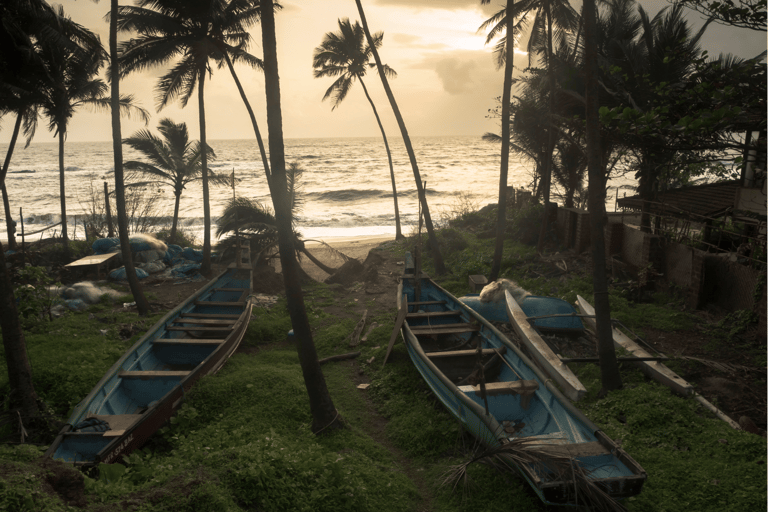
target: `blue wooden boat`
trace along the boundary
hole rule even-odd
[[[46,453],[47,457],[83,466],[118,462],[121,457],[142,446],[172,415],[181,405],[187,392],[202,377],[216,372],[237,349],[249,323],[252,307],[252,274],[249,263],[232,265],[159,321],[118,360],[82,402],[75,409],[68,421]]]
[[[404,320],[402,331],[410,358],[436,396],[472,435],[489,448],[500,448],[499,457],[520,472],[544,502],[559,505],[584,504],[583,479],[577,484],[574,474],[584,475],[587,485],[596,487],[612,498],[625,498],[639,493],[647,476],[643,468],[569,402],[543,373],[534,366],[517,347],[485,319],[422,273],[417,283],[412,267],[407,269],[398,288],[398,308]],[[515,455],[515,450],[528,451],[536,461]],[[567,461],[569,471],[564,472],[556,469],[561,461]]]

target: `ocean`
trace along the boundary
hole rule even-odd
[[[286,139],[286,163],[297,163],[304,171],[299,182],[301,207],[296,213],[298,230],[305,239],[331,239],[339,237],[395,236],[395,220],[391,181],[385,148],[381,137]],[[433,221],[439,222],[454,211],[497,202],[500,147],[473,136],[412,137],[422,180],[427,183],[427,197]],[[19,207],[23,209],[24,231],[29,234],[60,222],[58,147],[56,142],[34,142],[26,149],[17,144],[10,164],[6,182],[14,219],[18,221]],[[103,182],[107,182],[110,191],[114,189],[114,180],[111,142],[66,142],[65,149],[66,200],[70,237],[83,238],[82,222],[87,212],[103,210]],[[250,140],[213,140],[209,142],[217,158],[209,164],[212,172],[229,175],[234,171],[237,181],[234,194],[272,206],[257,144]],[[415,182],[405,147],[399,137],[391,136],[389,142],[392,154],[402,228],[405,234],[412,233],[419,218]],[[202,243],[203,229],[202,187],[199,181],[188,184],[181,197],[178,225]],[[169,186],[148,188],[144,195],[155,197],[145,215],[152,216],[156,224],[169,226],[173,212],[174,196]],[[508,185],[526,189],[531,184],[533,164],[511,155]],[[210,187],[212,223],[212,240],[215,245],[216,223],[233,194],[232,186]],[[142,160],[141,154],[124,145],[124,161]],[[0,211],[0,239],[6,239],[4,212]],[[29,238],[49,237],[59,225]],[[609,210],[613,209],[613,196],[609,193],[606,203]],[[0,155],[6,155],[7,144],[0,144]],[[133,181],[147,181],[144,176]]]

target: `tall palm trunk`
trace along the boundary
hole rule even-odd
[[[19,112],[16,120],[4,163],[0,175],[0,188],[2,192],[3,203],[6,220],[6,224],[8,243],[8,249],[12,250],[16,250],[16,242],[12,234],[15,228],[15,224],[12,217],[5,181],[11,159],[17,140],[21,125],[23,114]]]
[[[606,218],[604,196],[604,174],[601,160],[599,108],[597,78],[598,74],[597,57],[596,11],[595,0],[584,0],[583,6],[585,54],[586,94],[586,128],[589,183],[589,205],[593,263],[593,283],[598,342],[598,350],[603,390],[608,391],[620,388],[622,384],[612,340],[612,332],[610,320],[610,308],[607,285],[605,254],[604,226]]]
[[[125,191],[123,169],[122,142],[120,117],[119,68],[117,53],[117,22],[118,0],[111,0],[111,10],[109,34],[109,44],[111,67],[111,115],[115,184],[116,209],[118,224],[118,234],[120,241],[122,258],[130,290],[136,303],[137,309],[140,316],[146,316],[149,310],[149,304],[145,297],[134,268],[130,246],[128,230],[128,221],[126,212]]]
[[[390,150],[385,132],[376,108],[368,92],[360,75],[356,75],[371,106],[382,135],[387,155],[393,192],[395,216],[396,228],[396,239],[400,239],[404,238],[401,229],[396,185],[392,159]]]
[[[497,218],[495,252],[490,277],[490,281],[495,281],[499,277],[503,255],[503,248],[506,219],[507,191],[510,142],[510,110],[511,92],[514,57],[514,31],[513,16],[514,0],[508,0],[506,8],[506,55],[502,101],[501,160],[500,164],[499,195]]]
[[[300,271],[294,250],[290,207],[287,188],[277,56],[273,4],[273,0],[261,0],[261,13],[262,41],[264,52],[264,68],[267,110],[268,138],[272,176],[269,183],[278,231],[278,242],[288,308],[295,335],[299,359],[309,399],[311,412],[313,419],[312,430],[316,433],[329,429],[342,428],[342,422],[330,396],[318,359],[304,302],[300,281]]]
[[[211,237],[210,233],[211,227],[209,188],[207,157],[207,146],[205,117],[204,96],[204,90],[206,69],[202,69],[199,78],[198,98],[199,108],[200,143],[202,149],[201,158],[203,197],[204,223],[204,233],[203,256],[201,267],[201,273],[205,275],[210,274],[211,268]]]
[[[436,271],[439,275],[445,274],[446,270],[435,234],[433,225],[422,183],[414,151],[403,119],[385,74],[381,60],[368,27],[362,5],[360,0],[355,0],[369,47],[371,48],[377,67],[380,78],[399,126],[412,168],[416,183],[417,191],[422,207]]]
[[[246,96],[243,88],[235,71],[229,55],[225,51],[224,54],[225,59],[231,74],[234,80],[248,113],[255,133],[267,179],[269,180],[270,174],[270,169],[264,145],[253,110]]]
[[[172,225],[170,233],[170,241],[175,244],[178,218],[180,203],[181,191],[175,191],[175,201],[174,212],[172,221]]]
[[[554,149],[554,119],[555,103],[556,83],[554,71],[552,33],[553,29],[552,24],[552,18],[550,0],[547,0],[544,5],[547,19],[547,34],[548,42],[547,47],[549,79],[550,83],[549,106],[548,140],[547,155],[545,161],[544,170],[541,183],[544,206],[544,213],[540,229],[539,240],[537,246],[537,251],[542,253],[548,228],[550,211],[550,198],[552,167],[552,161]]]
[[[61,124],[58,125],[59,145],[59,152],[58,156],[60,176],[60,203],[61,217],[62,241],[65,257],[68,257],[69,253],[68,238],[68,227],[66,215],[65,179],[64,154],[64,142],[65,134]]]

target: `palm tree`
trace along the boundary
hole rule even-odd
[[[158,130],[163,137],[164,141],[146,129],[134,133],[131,137],[124,139],[123,143],[144,154],[151,163],[136,161],[129,161],[124,163],[125,169],[145,174],[156,178],[160,181],[170,185],[173,189],[175,200],[174,211],[170,236],[171,241],[175,240],[181,195],[187,184],[201,179],[201,166],[202,152],[200,143],[190,142],[186,123],[175,123],[171,119],[165,118],[159,122]],[[214,175],[212,172],[209,176],[209,181],[214,184],[225,185],[229,183],[226,177]],[[215,154],[212,148],[206,147],[210,159],[215,159]]]
[[[447,273],[435,233],[425,193],[412,144],[403,119],[391,89],[373,37],[370,32],[360,0],[355,0],[361,20],[364,33],[377,67],[378,72],[392,109],[398,123],[409,158],[416,183],[417,192],[423,212],[436,272],[441,275]]]
[[[514,65],[514,0],[508,0],[505,10],[505,40],[510,40],[511,44],[505,44],[504,51],[499,53],[504,55],[504,78],[502,100],[501,125],[501,149],[498,208],[497,213],[496,238],[495,248],[490,280],[494,281],[498,278],[501,268],[501,263],[503,256],[503,247],[506,219],[507,190],[510,143],[510,106],[512,82],[512,76]],[[481,4],[487,4],[491,0],[481,0]],[[499,59],[498,66],[503,65]],[[491,41],[487,39],[486,44]]]
[[[241,197],[232,199],[228,204],[218,222],[217,237],[221,237],[230,233],[236,233],[222,241],[217,246],[223,255],[235,249],[238,242],[237,238],[241,236],[248,239],[252,252],[259,254],[257,264],[273,256],[272,251],[278,247],[278,235],[277,224],[274,214],[265,206],[255,200]],[[286,170],[287,195],[292,224],[293,243],[296,257],[300,258],[302,254],[326,273],[333,274],[337,269],[328,266],[319,260],[307,250],[301,235],[293,226],[296,212],[301,209],[301,199],[298,190],[298,183],[304,171],[296,163],[291,163]],[[347,258],[341,252],[333,251],[345,259]]]
[[[49,128],[59,140],[59,159],[61,216],[64,249],[68,252],[68,240],[66,210],[65,183],[64,148],[68,123],[77,108],[84,106],[97,110],[107,110],[111,108],[110,98],[106,95],[108,86],[104,81],[95,77],[104,63],[106,54],[97,37],[85,29],[81,29],[88,34],[91,41],[87,44],[80,45],[74,50],[58,45],[45,45],[44,50],[48,58],[49,72],[53,80],[43,91],[45,98],[40,107],[49,121]],[[119,98],[119,112],[128,115],[139,115],[146,123],[149,119],[149,113],[133,104],[133,96],[124,96]],[[66,18],[60,6],[57,14],[61,18]]]
[[[299,266],[294,254],[292,231],[292,221],[285,164],[285,152],[282,130],[282,120],[273,4],[272,0],[261,0],[262,40],[264,52],[264,68],[271,170],[271,177],[268,181],[273,203],[278,234],[279,249],[289,313],[295,334],[299,359],[309,399],[311,412],[313,419],[312,430],[316,433],[342,428],[342,420],[331,399],[318,359],[312,336],[311,328],[304,303],[300,280]]]
[[[247,0],[140,0],[136,7],[119,7],[118,24],[120,31],[137,31],[140,37],[121,44],[120,77],[133,72],[174,62],[174,66],[161,78],[156,88],[158,93],[158,112],[178,97],[184,108],[197,87],[199,116],[200,142],[205,147],[207,139],[206,133],[204,91],[206,76],[212,73],[209,61],[214,60],[220,67],[227,63],[243,98],[247,102],[232,67],[232,61],[243,61],[258,67],[258,59],[244,51],[251,37],[244,28],[257,19],[258,10]],[[203,151],[201,161],[204,219],[204,237],[202,273],[210,273],[211,259],[209,181],[207,155]],[[252,120],[259,140],[258,130],[253,115]],[[266,164],[265,153],[262,146],[262,156]]]
[[[370,62],[372,51],[365,41],[365,35],[358,21],[353,26],[347,18],[338,20],[339,28],[339,33],[326,33],[320,46],[314,50],[313,59],[314,74],[315,78],[331,77],[338,77],[326,91],[323,100],[332,98],[332,111],[345,99],[355,80],[359,81],[370,104],[383,138],[388,160],[393,191],[396,228],[396,239],[404,238],[401,229],[396,186],[391,154],[386,135],[376,108],[363,81],[363,77],[369,68],[375,67],[375,63]],[[383,44],[383,32],[379,32],[373,35],[374,43],[378,49]],[[384,73],[391,78],[396,77],[396,72],[387,65],[383,65]]]

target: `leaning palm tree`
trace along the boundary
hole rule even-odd
[[[171,241],[175,241],[181,195],[187,184],[201,179],[202,147],[200,143],[190,141],[186,123],[176,123],[165,117],[159,123],[158,130],[164,139],[161,139],[146,129],[138,131],[128,138],[124,139],[123,143],[144,154],[150,163],[138,161],[129,161],[124,163],[124,169],[148,175],[172,187],[175,198],[175,203],[170,236]],[[225,185],[229,183],[227,178],[210,173],[209,180],[211,184]],[[208,146],[206,150],[210,159],[215,159],[215,152]]]
[[[298,355],[308,395],[311,413],[313,418],[312,431],[316,433],[338,429],[343,426],[343,421],[332,400],[319,363],[312,336],[312,331],[304,303],[298,263],[294,255],[294,251],[286,169],[285,164],[285,150],[282,129],[282,121],[273,0],[261,0],[262,42],[264,50],[264,69],[271,170],[271,177],[268,181],[275,211],[279,249],[289,313],[295,334]]]
[[[391,107],[398,123],[406,150],[408,154],[415,181],[420,204],[422,206],[424,218],[436,272],[441,275],[446,273],[446,269],[435,233],[425,193],[412,144],[403,118],[388,82],[384,68],[377,50],[376,45],[369,29],[361,2],[361,0],[355,0],[365,36],[372,54],[376,63],[377,69]]]
[[[139,0],[136,7],[125,6],[118,8],[118,28],[122,31],[136,31],[140,36],[121,44],[120,76],[174,62],[173,67],[161,77],[156,88],[158,111],[178,98],[184,108],[197,87],[199,116],[200,142],[204,147],[207,141],[205,117],[204,89],[206,78],[211,72],[210,60],[216,61],[220,68],[226,62],[235,77],[231,61],[244,61],[257,67],[256,58],[244,52],[251,35],[244,29],[260,15],[249,0]],[[209,273],[211,266],[211,242],[210,238],[211,222],[207,154],[203,151],[201,161],[204,220],[204,236],[202,272]],[[262,158],[266,161],[262,147]]]
[[[365,41],[365,34],[359,22],[351,23],[348,18],[338,20],[339,32],[326,33],[320,46],[314,50],[313,63],[315,78],[338,77],[326,91],[322,100],[332,98],[332,111],[345,99],[355,80],[359,81],[370,104],[382,135],[387,155],[393,192],[396,228],[396,239],[404,238],[401,229],[395,178],[391,154],[386,135],[376,108],[363,81],[363,77],[369,68],[376,67],[375,63],[370,62],[372,51]],[[377,49],[383,42],[383,32],[378,32],[372,36]],[[386,64],[382,66],[386,75],[391,78],[397,77],[394,70]]]

